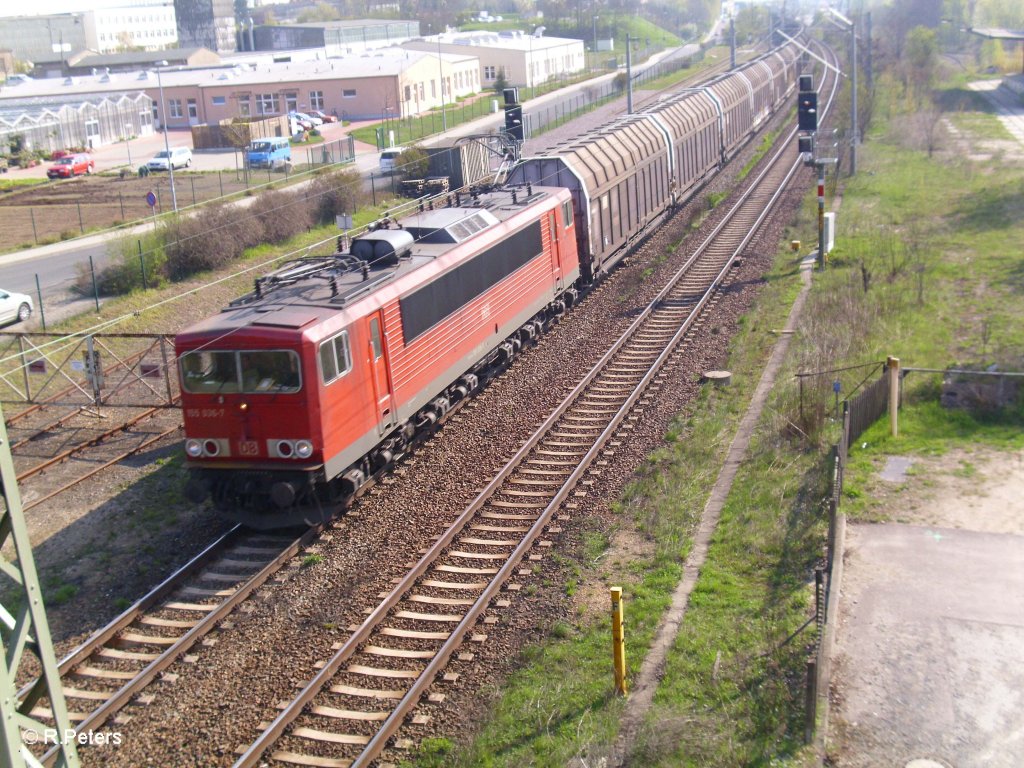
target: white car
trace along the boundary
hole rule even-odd
[[[147,167],[151,170],[168,170],[169,165],[175,169],[189,167],[192,161],[192,153],[190,149],[186,147],[176,147],[166,151],[161,151],[147,163]]]
[[[28,295],[0,290],[0,324],[7,324],[26,321],[31,315],[33,310],[32,298]]]
[[[392,147],[382,152],[379,159],[379,166],[382,173],[393,173],[399,168],[402,153],[405,151],[405,147]]]
[[[308,113],[296,112],[295,115],[300,121],[304,120],[307,121],[315,128],[322,126],[324,121],[320,117],[312,115]]]

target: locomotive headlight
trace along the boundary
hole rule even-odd
[[[300,440],[295,443],[295,450],[296,456],[300,459],[307,459],[313,454],[313,446],[311,442],[307,440]]]
[[[202,455],[203,448],[201,440],[193,439],[187,439],[185,445],[185,450],[188,456],[193,458],[197,458]]]

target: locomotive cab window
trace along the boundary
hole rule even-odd
[[[351,358],[349,350],[348,333],[345,331],[321,343],[319,350],[322,380],[324,384],[329,384],[342,376],[351,369]]]
[[[187,352],[179,361],[182,385],[187,392],[196,393],[236,393],[240,391],[237,361],[235,353],[227,351],[201,351]]]
[[[242,391],[246,393],[292,393],[300,390],[300,380],[298,356],[294,352],[281,350],[272,351],[245,351],[239,352],[240,369],[242,378]]]
[[[182,384],[185,390],[192,393],[222,394],[227,393],[293,393],[299,391],[301,384],[298,357],[295,352],[286,350],[261,351],[216,351],[203,350],[190,352],[182,356],[180,363]]]

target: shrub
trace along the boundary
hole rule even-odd
[[[252,217],[260,221],[264,242],[279,243],[284,242],[295,235],[308,229],[312,221],[312,216],[303,194],[285,191],[267,191],[258,196],[248,210]]]
[[[309,186],[309,197],[315,221],[321,224],[329,224],[334,222],[337,215],[345,213],[354,214],[365,202],[365,193],[362,187],[362,181],[357,170],[336,170],[322,175],[313,180]]]
[[[172,281],[180,281],[198,272],[222,267],[240,255],[244,246],[230,235],[235,231],[237,212],[226,210],[222,204],[205,209],[194,216],[180,217],[163,225],[162,230],[167,258],[167,274]],[[254,222],[259,219],[248,217]]]
[[[401,156],[401,168],[404,179],[421,179],[426,176],[429,164],[429,157],[424,149],[418,146],[414,146],[407,149]]]
[[[97,274],[97,289],[101,295],[117,295],[126,294],[144,287],[139,252],[139,243],[142,243],[142,261],[145,265],[146,277],[145,286],[151,288],[159,286],[166,280],[165,268],[166,260],[162,240],[151,232],[141,240],[137,237],[127,236],[114,241],[108,246],[111,263]],[[84,296],[91,296],[93,292],[91,277],[88,270],[83,264],[79,264],[77,278],[74,285],[74,290]]]

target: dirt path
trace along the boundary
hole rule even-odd
[[[875,766],[928,766],[1010,768],[1024,765],[1024,668],[1020,663],[1020,649],[1024,647],[1024,452],[1000,453],[984,448],[967,448],[939,457],[910,457],[912,464],[905,479],[880,483],[877,497],[899,523],[849,525],[836,645],[836,669],[831,690],[833,714],[828,736],[830,764],[847,768]]]

